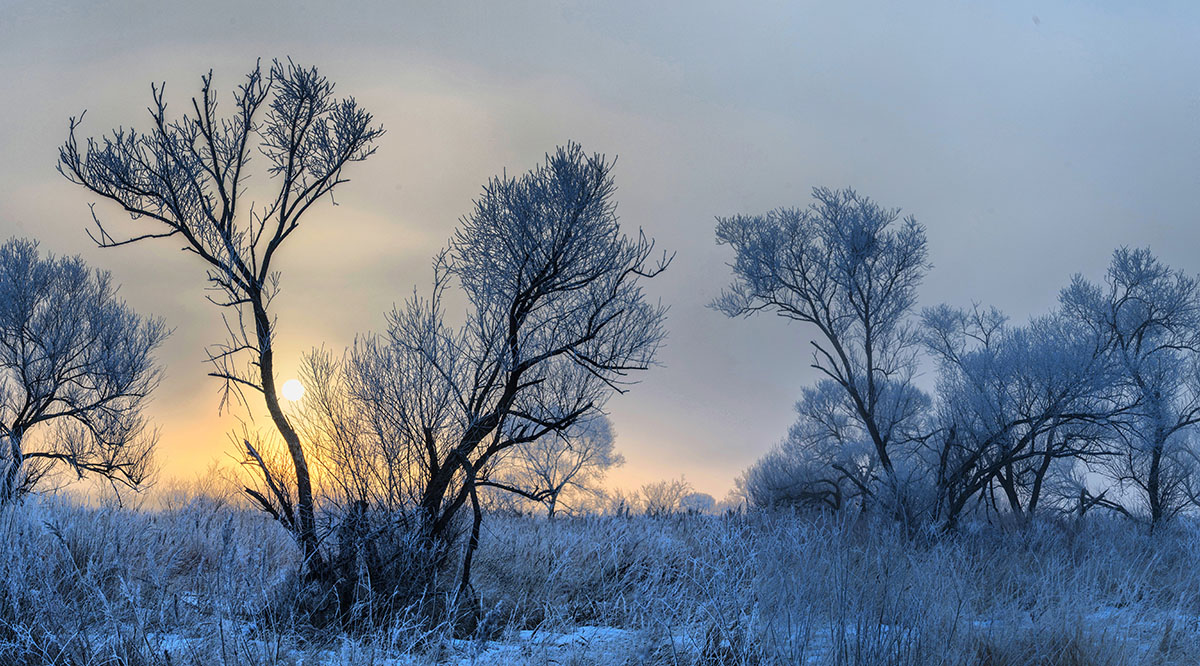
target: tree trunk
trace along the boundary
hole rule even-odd
[[[21,444],[21,437],[19,433],[13,432],[8,436],[11,460],[5,472],[0,492],[0,505],[8,504],[15,500],[22,470],[24,459]]]
[[[474,554],[478,547],[482,518],[482,513],[474,482],[470,480],[470,496],[473,513],[473,522],[464,559],[460,584],[460,592],[465,593],[470,591],[471,568]]]
[[[467,460],[467,453],[474,450],[491,429],[481,421],[472,425],[462,437],[455,449],[451,451],[436,473],[432,474],[421,495],[420,508],[426,516],[433,534],[439,533],[448,521],[443,520],[442,506],[455,474],[461,467],[462,462]]]
[[[1157,440],[1151,450],[1151,457],[1147,483],[1147,491],[1150,514],[1150,528],[1152,532],[1158,526],[1164,517],[1164,504],[1161,487],[1161,469],[1164,443]]]
[[[1016,487],[1015,472],[1010,464],[1007,470],[1007,475],[1003,474],[996,474],[1008,502],[1010,506],[1010,510],[1017,519],[1024,519],[1024,514]]]
[[[1150,455],[1150,468],[1148,472],[1146,487],[1147,497],[1150,513],[1150,530],[1153,531],[1160,523],[1164,517],[1165,511],[1163,492],[1161,484],[1162,460],[1168,436],[1168,430],[1166,426],[1168,422],[1166,415],[1167,409],[1163,395],[1160,391],[1154,390],[1149,401],[1152,410],[1153,425]]]
[[[1036,471],[1027,510],[1028,515],[1032,518],[1036,510],[1044,483],[1044,480],[1052,463],[1053,457],[1051,453],[1052,440],[1048,438],[1046,443],[1047,447],[1046,451],[1040,464]]]
[[[305,572],[310,576],[324,574],[316,533],[314,505],[310,473],[300,439],[282,411],[276,386],[273,365],[273,352],[271,339],[270,320],[262,304],[256,300],[254,306],[259,354],[260,380],[266,404],[275,427],[286,443],[295,470],[297,493],[297,515],[296,536],[302,548]]]

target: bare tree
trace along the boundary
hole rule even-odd
[[[385,336],[361,336],[345,354],[338,357],[321,348],[305,355],[300,374],[307,389],[303,400],[288,413],[303,437],[317,451],[326,501],[347,508],[360,502],[403,521],[409,519],[438,464],[439,455],[429,456],[429,447],[442,447],[456,425],[449,386],[437,367],[452,367],[455,360],[441,356],[437,365],[425,362],[422,353],[435,353],[436,335],[411,340],[417,347],[394,346]],[[410,331],[446,331],[428,318],[430,312],[409,311],[422,318],[420,323],[409,321]]]
[[[300,438],[280,407],[274,368],[276,321],[270,306],[280,284],[273,260],[311,207],[346,181],[345,166],[368,158],[383,131],[352,98],[335,99],[333,83],[313,69],[290,62],[275,61],[266,75],[258,65],[234,91],[232,114],[219,116],[211,72],[201,78],[201,91],[181,117],[169,118],[162,86],[152,86],[151,127],[146,133],[121,128],[99,140],[90,139],[81,147],[75,133],[83,116],[71,119],[69,136],[59,153],[59,171],[72,182],[118,205],[142,226],[128,236],[117,236],[93,214],[95,229],[90,235],[101,247],[115,247],[154,238],[173,238],[206,266],[211,302],[224,309],[228,340],[208,350],[214,376],[225,381],[225,402],[233,395],[245,404],[244,390],[261,394],[277,431],[286,444],[292,462],[297,499],[295,516],[285,521],[296,535],[310,564],[317,556],[310,471]],[[262,206],[246,201],[253,153],[263,156],[271,190]],[[263,507],[282,518],[289,514],[267,504]]]
[[[1131,413],[1112,433],[1120,449],[1097,466],[1114,480],[1126,498],[1097,498],[1096,503],[1129,515],[1144,512],[1152,529],[1174,516],[1190,503],[1197,471],[1190,432],[1200,420],[1200,286],[1195,279],[1163,264],[1147,250],[1122,248],[1115,252],[1103,285],[1094,284],[1077,275],[1060,299],[1066,311],[1108,342],[1121,375],[1123,399]]]
[[[684,500],[693,494],[693,489],[684,477],[648,483],[642,486],[638,493],[638,501],[644,513],[649,516],[665,516],[684,511]]]
[[[807,209],[783,208],[761,215],[718,218],[717,244],[732,246],[737,256],[731,265],[736,280],[712,305],[729,316],[746,316],[765,311],[813,326],[820,337],[813,341],[812,366],[841,388],[853,416],[862,426],[885,478],[895,491],[899,483],[891,449],[910,440],[912,427],[926,401],[912,383],[919,338],[905,321],[916,300],[916,290],[928,267],[924,228],[911,216],[901,220],[898,209],[885,209],[850,189],[838,191],[821,188],[813,189],[814,202]]]
[[[785,440],[762,456],[740,474],[735,482],[737,495],[749,505],[758,508],[801,507],[824,508],[836,511],[842,509],[845,501],[844,493],[846,489],[839,481],[840,475],[823,460],[800,447],[792,448],[789,441]]]
[[[564,431],[549,434],[537,440],[519,445],[498,466],[497,479],[480,479],[477,484],[483,487],[492,487],[511,492],[544,505],[549,518],[553,519],[559,509],[574,495],[596,495],[598,483],[610,468],[624,464],[624,458],[614,450],[614,436],[609,419],[604,414],[597,413],[580,419]]]
[[[680,504],[684,511],[690,514],[711,514],[716,510],[717,503],[714,497],[708,493],[698,492],[691,492],[683,497]]]
[[[611,394],[634,382],[631,373],[649,368],[664,337],[665,307],[647,303],[640,282],[661,273],[671,261],[665,254],[656,262],[653,242],[640,233],[635,239],[622,234],[616,215],[611,161],[571,144],[547,156],[544,164],[519,177],[502,176],[488,181],[472,212],[463,218],[446,251],[435,260],[433,294],[428,300],[416,297],[390,314],[388,336],[363,343],[353,361],[362,380],[360,398],[372,405],[377,421],[398,435],[405,472],[411,474],[414,503],[431,539],[446,537],[460,509],[470,502],[474,515],[461,584],[466,588],[482,517],[476,485],[513,448],[562,432],[601,409]],[[465,323],[456,331],[444,322],[442,298],[453,278],[461,284],[469,305]]]
[[[140,318],[119,299],[108,273],[89,270],[79,257],[40,256],[35,242],[12,239],[0,246],[0,435],[5,443],[0,449],[0,504],[8,503],[30,490],[56,465],[67,467],[80,478],[90,474],[135,487],[147,478],[156,436],[147,430],[141,412],[160,376],[152,354],[168,333],[160,320]]]

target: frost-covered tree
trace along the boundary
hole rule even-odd
[[[519,445],[497,467],[496,478],[479,479],[479,485],[505,490],[542,504],[546,507],[548,517],[552,519],[562,507],[575,508],[571,500],[576,497],[596,496],[599,484],[608,470],[624,463],[624,458],[615,451],[613,430],[607,416],[596,413],[582,418],[563,431],[549,434],[537,440]]]
[[[396,372],[371,372],[381,382],[381,410],[400,432],[415,474],[415,503],[433,539],[447,534],[461,509],[470,502],[474,516],[462,581],[466,587],[482,518],[477,491],[478,480],[514,448],[565,431],[602,408],[612,393],[633,382],[632,373],[651,367],[664,336],[665,307],[647,302],[641,283],[667,268],[669,256],[654,260],[654,244],[642,234],[629,238],[618,225],[611,161],[571,144],[547,156],[544,164],[518,177],[504,176],[491,179],[435,264],[433,294],[428,299],[414,298],[391,313],[387,337],[365,350],[357,363],[399,368]],[[443,295],[453,280],[462,286],[468,305],[465,324],[455,330],[443,318]]]
[[[386,334],[360,336],[344,356],[336,357],[322,349],[306,354],[301,372],[308,390],[293,416],[305,437],[319,452],[330,500],[348,507],[359,501],[409,523],[409,527],[427,529],[427,517],[418,516],[425,491],[445,465],[450,442],[460,435],[462,416],[455,401],[456,381],[461,379],[459,349],[450,345],[456,334],[442,322],[443,313],[438,302],[414,298],[390,314],[391,324]]]
[[[72,182],[117,205],[137,222],[129,235],[117,235],[96,216],[92,237],[101,247],[115,247],[150,239],[171,238],[206,267],[210,301],[222,308],[229,338],[208,350],[214,376],[225,381],[225,401],[232,395],[245,403],[244,390],[260,394],[291,459],[293,480],[266,479],[269,485],[296,487],[296,511],[268,503],[263,506],[281,519],[295,533],[309,562],[316,563],[317,549],[310,473],[302,442],[279,404],[273,355],[277,330],[271,303],[280,285],[275,260],[286,240],[297,230],[305,213],[347,180],[345,167],[370,156],[383,129],[372,124],[372,116],[351,98],[336,99],[333,83],[313,69],[276,61],[266,74],[258,65],[234,91],[229,114],[219,114],[211,73],[202,77],[201,92],[179,116],[169,116],[162,86],[152,86],[149,129],[144,132],[122,128],[81,145],[75,134],[83,117],[71,118],[69,136],[59,152],[59,171]],[[263,200],[257,203],[248,199],[252,172],[263,178]],[[263,169],[252,169],[255,155],[262,159]],[[260,462],[263,458],[248,445],[247,453]]]
[[[1121,376],[1122,398],[1131,413],[1113,433],[1118,449],[1096,466],[1117,483],[1120,492],[1094,501],[1128,515],[1144,515],[1153,528],[1184,510],[1194,495],[1197,470],[1191,432],[1200,420],[1200,291],[1196,279],[1166,266],[1147,249],[1117,249],[1102,284],[1093,283],[1078,275],[1061,295],[1062,306],[1075,320],[1107,340]]]
[[[686,512],[694,514],[710,514],[715,511],[717,504],[716,500],[712,495],[701,492],[691,492],[683,497],[680,501],[681,508]]]
[[[168,333],[160,320],[139,317],[119,299],[108,273],[90,270],[79,257],[41,256],[35,242],[11,239],[0,247],[0,500],[3,505],[28,492],[56,466],[66,467],[80,478],[90,474],[136,488],[148,476],[155,437],[147,428],[141,412],[160,376],[152,354]]]
[[[937,493],[937,516],[951,528],[972,499],[995,502],[995,492],[1001,491],[1009,511],[1020,517],[1036,512],[1055,462],[1064,459],[1086,461],[1103,454],[1103,432],[1122,412],[1114,392],[1114,378],[1104,339],[1060,313],[1035,318],[1027,326],[1011,326],[996,309],[960,310],[941,305],[923,312],[927,345],[939,363],[936,431],[926,438],[928,463],[934,474]]]
[[[838,510],[845,508],[854,500],[866,500],[866,489],[878,470],[877,458],[869,438],[845,397],[844,389],[834,382],[826,380],[804,389],[802,398],[795,406],[798,417],[783,441],[744,472],[737,482],[741,493],[753,506],[764,507],[790,506],[817,507]]]
[[[883,475],[895,492],[899,483],[894,456],[896,447],[911,441],[915,424],[927,400],[912,383],[919,340],[907,319],[916,301],[916,291],[928,267],[925,230],[912,216],[901,219],[898,209],[885,209],[850,189],[837,191],[821,188],[813,190],[814,202],[807,208],[781,208],[762,215],[719,218],[716,233],[718,245],[729,245],[735,250],[734,282],[712,305],[731,317],[767,312],[812,326],[814,332],[812,366],[842,390],[847,411],[861,428]]]
[[[363,353],[377,344],[376,338],[363,337],[345,355],[337,356],[324,349],[315,349],[304,356],[300,371],[301,380],[306,389],[303,400],[293,404],[288,416],[312,451],[324,485],[318,491],[330,506],[339,506],[345,514],[358,502],[401,517],[413,496],[411,473],[412,461],[405,456],[410,450],[403,425],[420,422],[403,411],[408,404],[405,399],[419,395],[400,373],[417,366],[399,363],[383,354],[371,355],[371,363],[364,362]]]
[[[826,508],[839,511],[844,505],[844,488],[838,481],[838,473],[819,456],[813,455],[800,443],[787,439],[774,447],[741,473],[735,482],[737,496],[751,506],[759,508],[800,507]]]
[[[653,482],[643,485],[638,492],[638,502],[643,512],[649,516],[662,516],[674,514],[684,510],[684,500],[694,493],[689,482],[681,476],[679,479],[672,479]]]

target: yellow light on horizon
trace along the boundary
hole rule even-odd
[[[301,400],[303,398],[305,391],[304,387],[298,379],[289,379],[282,386],[282,394],[285,399],[294,402]]]

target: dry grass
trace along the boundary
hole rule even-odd
[[[886,522],[783,514],[545,519],[495,516],[487,520],[474,583],[484,610],[475,640],[453,639],[454,599],[439,599],[440,619],[422,608],[400,609],[375,626],[349,634],[316,630],[301,610],[304,591],[296,585],[296,552],[283,530],[257,513],[201,499],[154,511],[83,507],[63,501],[30,502],[0,515],[0,664],[318,664],[524,663],[623,664],[1189,664],[1200,651],[1200,573],[1193,556],[1200,551],[1196,529],[1183,525],[1150,537],[1123,523],[1097,520],[1082,526],[1048,523],[1023,529],[979,528],[949,538],[906,534]]]

